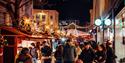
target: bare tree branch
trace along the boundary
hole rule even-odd
[[[35,7],[36,6],[43,6],[47,4],[48,4],[48,0],[41,0],[37,1],[39,0],[34,0],[33,2]]]
[[[48,0],[45,0],[41,1],[41,4],[44,5],[48,4]]]
[[[0,5],[5,8],[5,9],[13,14],[14,12],[11,4],[7,3],[6,0],[2,1],[0,1]]]
[[[20,8],[32,1],[33,0],[29,0],[27,1],[21,5],[20,5],[19,9]]]
[[[14,14],[14,11],[11,5],[12,4],[7,4],[6,7],[7,11],[12,12],[10,13]]]
[[[5,7],[6,7],[6,3],[2,1],[0,1],[0,6]]]
[[[0,0],[0,2],[7,3],[5,0]]]
[[[10,4],[14,4],[12,5],[16,4],[10,0],[4,0],[2,1]]]
[[[23,0],[19,0],[19,5],[22,1]]]
[[[15,0],[15,4],[16,4],[20,5],[22,1],[23,0]]]

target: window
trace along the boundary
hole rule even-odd
[[[53,21],[53,16],[50,16],[50,20]]]
[[[42,21],[45,22],[46,16],[44,15],[42,15]]]

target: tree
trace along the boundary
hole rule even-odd
[[[0,6],[1,6],[6,9],[6,10],[9,14],[12,20],[13,27],[18,27],[19,21],[20,12],[19,14],[20,8],[21,8],[25,5],[29,3],[32,3],[32,0],[0,0]]]
[[[43,6],[47,4],[48,4],[48,0],[33,0],[33,2],[35,5],[36,6]]]

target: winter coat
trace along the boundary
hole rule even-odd
[[[106,52],[107,56],[106,63],[115,63],[115,58],[116,58],[118,57],[114,54],[116,53],[114,52],[112,47],[107,46],[107,54]]]
[[[99,63],[104,63],[106,60],[106,56],[107,58],[106,52],[102,51],[97,51],[96,54],[96,59],[95,60]]]
[[[66,44],[63,49],[63,57],[64,61],[75,61],[76,53],[76,48],[75,47],[68,44]]]
[[[95,55],[94,51],[90,48],[88,49],[86,49],[82,50],[81,54],[79,55],[79,59],[80,59],[85,63],[92,63],[95,57]]]
[[[30,55],[25,54],[21,54],[17,57],[16,62],[17,63],[32,63],[32,60]]]

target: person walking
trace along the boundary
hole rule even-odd
[[[32,63],[32,58],[29,53],[29,49],[27,48],[23,48],[20,53],[16,59],[16,63]]]
[[[63,47],[64,46],[61,45],[57,46],[54,56],[56,60],[55,63],[63,63]]]
[[[82,51],[80,55],[79,54],[79,59],[80,59],[85,63],[92,63],[94,61],[95,57],[95,53],[91,47],[90,43],[89,42],[85,42],[84,44],[84,48],[82,48]]]
[[[100,63],[105,63],[106,61],[106,56],[107,58],[106,51],[106,47],[102,44],[100,45],[98,45],[96,53],[96,57],[95,62]]]
[[[52,59],[51,55],[52,53],[52,47],[51,49],[50,45],[47,45],[49,44],[45,41],[44,41],[42,46],[44,47],[41,48],[42,58],[44,63],[51,63]]]
[[[68,39],[66,44],[64,46],[63,51],[63,55],[64,63],[74,63],[75,62],[76,54],[76,50],[75,46],[74,46],[72,41],[70,40],[72,39]]]
[[[30,53],[32,57],[32,61],[33,63],[37,63],[38,53],[37,54],[37,49],[35,45],[35,43],[31,43],[32,47],[30,51]]]
[[[107,40],[106,44],[107,54],[106,52],[107,56],[106,63],[116,63],[115,60],[117,57],[115,54],[115,53],[112,47],[112,42],[108,40]]]

